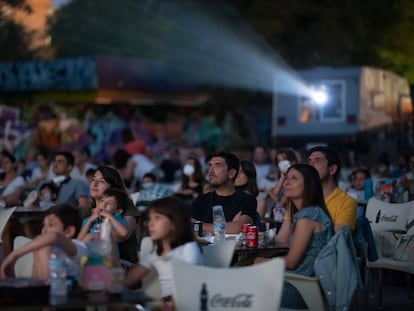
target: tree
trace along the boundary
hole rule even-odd
[[[284,1],[280,0],[169,0],[162,1],[144,0],[120,0],[116,2],[105,0],[86,1],[72,0],[58,11],[50,25],[51,41],[59,56],[92,55],[114,55],[174,61],[178,68],[191,63],[199,65],[200,73],[207,79],[213,69],[207,59],[214,60],[223,49],[226,42],[215,41],[214,24],[206,22],[200,11],[210,15],[211,21],[218,21],[234,34],[257,33],[294,68],[298,69],[315,66],[352,66],[367,65],[388,69],[406,76],[414,83],[413,43],[409,40],[414,26],[412,0],[350,0],[346,1],[326,0],[315,1],[303,0]],[[225,63],[234,59],[221,58],[217,61]],[[225,65],[219,70],[226,70]],[[255,40],[253,34],[250,39]]]
[[[1,61],[15,61],[29,59],[35,56],[36,51],[31,50],[30,46],[32,33],[27,31],[23,25],[15,23],[6,13],[15,10],[23,10],[29,13],[31,12],[31,8],[27,4],[25,0],[1,0],[0,3],[0,58]]]
[[[236,8],[244,18],[249,21],[257,32],[261,33],[289,63],[296,68],[325,65],[334,66],[344,66],[367,65],[389,69],[405,76],[414,83],[413,41],[409,40],[414,27],[413,10],[413,3],[409,0],[352,0],[346,1],[324,0],[319,1],[297,0],[286,1],[276,0],[272,1],[264,0],[237,0],[226,2]]]
[[[52,44],[56,51],[57,56],[80,56],[103,55],[121,56],[141,58],[165,58],[165,52],[163,39],[171,26],[167,19],[162,19],[158,13],[164,7],[145,0],[140,1],[126,0],[119,0],[115,2],[108,0],[97,0],[91,1],[73,0],[59,9],[50,23],[49,30],[52,37]]]

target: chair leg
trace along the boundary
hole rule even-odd
[[[408,294],[408,301],[411,305],[414,301],[413,290],[412,291],[411,284],[411,274],[407,273],[406,274],[406,279]]]
[[[379,271],[379,280],[378,284],[379,288],[378,293],[379,299],[378,297],[379,304],[378,309],[381,310],[383,309],[383,276],[383,269],[380,268]]]

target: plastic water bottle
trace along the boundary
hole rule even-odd
[[[213,215],[214,232],[215,238],[215,242],[217,242],[225,240],[226,224],[226,222],[224,214],[222,205],[216,205],[212,207]]]
[[[49,261],[50,285],[50,296],[66,296],[68,291],[67,286],[67,270],[65,262],[65,256],[62,250],[59,245],[52,245]]]
[[[39,204],[41,208],[46,208],[50,206],[52,201],[52,194],[49,188],[47,187],[43,190],[43,194],[42,199]]]

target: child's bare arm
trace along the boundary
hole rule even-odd
[[[137,265],[137,266],[127,273],[125,280],[125,286],[128,287],[134,287],[134,285],[141,281],[150,271],[150,270],[145,267],[141,265]]]
[[[99,215],[96,208],[95,208],[92,214],[88,219],[86,223],[82,226],[80,231],[77,237],[78,240],[85,240],[85,238],[88,234],[90,227],[93,221],[97,219],[99,216]]]
[[[35,238],[21,247],[15,250],[8,255],[3,261],[0,270],[0,275],[2,278],[8,276],[14,267],[15,263],[18,259],[26,254],[43,248],[48,247],[55,243],[59,244],[62,248],[64,252],[70,256],[76,255],[77,249],[71,239],[60,233],[52,232],[47,232],[39,235]]]
[[[113,214],[108,213],[104,211],[102,211],[101,214],[104,218],[108,218],[113,228],[115,235],[121,239],[125,238],[128,234],[128,231],[127,227],[116,219]]]

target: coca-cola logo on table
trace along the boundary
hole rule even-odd
[[[220,294],[217,294],[213,296],[210,302],[212,308],[213,307],[234,308],[250,308],[252,305],[252,300],[253,294],[249,294],[243,293],[242,294],[238,294],[234,296],[225,297]]]
[[[398,216],[396,215],[392,215],[390,216],[386,215],[382,215],[380,219],[381,222],[397,222]]]

